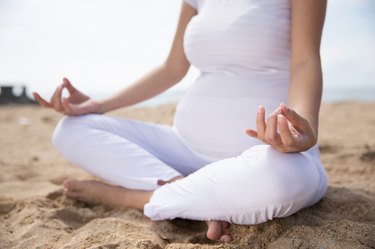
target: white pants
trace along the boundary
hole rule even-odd
[[[155,124],[91,114],[77,117],[66,117],[58,124],[53,137],[54,144],[64,157],[95,175],[112,183],[127,188],[145,190],[154,190],[151,200],[144,207],[144,214],[154,220],[181,218],[200,220],[221,220],[239,224],[257,224],[278,217],[284,217],[292,214],[305,207],[312,205],[321,199],[327,189],[326,175],[319,159],[319,152],[317,146],[306,152],[288,154],[279,152],[267,145],[259,145],[251,147],[236,157],[210,162],[203,160],[186,147],[170,126]],[[158,180],[166,181],[178,176],[187,176],[183,179],[161,186],[157,185]]]

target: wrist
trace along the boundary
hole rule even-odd
[[[103,107],[103,101],[95,100],[90,100],[91,102],[91,108],[90,112],[93,113],[101,114],[105,112],[104,108]]]

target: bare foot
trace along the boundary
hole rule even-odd
[[[94,204],[104,204],[112,207],[121,208],[134,208],[143,209],[143,207],[149,200],[152,194],[152,191],[145,191],[133,190],[115,186],[109,185],[105,183],[99,181],[91,180],[85,180],[81,181],[73,179],[69,179],[64,181],[64,192],[68,197],[89,203]]]
[[[144,191],[128,189],[116,186],[113,186],[99,181],[91,180],[85,180],[81,181],[79,180],[69,179],[64,181],[64,192],[68,197],[93,204],[104,204],[112,207],[121,208],[132,208],[143,209],[144,205],[148,202],[152,195],[153,191]],[[232,242],[232,238],[229,229],[230,223],[223,221],[207,221],[208,228],[207,233],[207,237],[212,240],[218,240],[224,243]]]
[[[222,221],[207,221],[208,228],[207,233],[207,238],[211,239],[212,240],[219,240],[219,241],[224,243],[228,243],[232,241],[232,237],[229,230],[230,225],[228,222]]]

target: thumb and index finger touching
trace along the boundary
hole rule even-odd
[[[278,117],[278,124],[284,134],[286,130],[290,132],[287,133],[291,133],[288,126],[288,122],[296,129],[300,131],[301,131],[305,130],[307,123],[306,125],[306,120],[293,110],[289,108],[283,103],[281,103],[278,108],[273,112],[276,113]],[[249,129],[245,129],[245,133],[253,137],[257,137],[257,131]],[[260,107],[258,108],[262,108],[262,109],[264,113],[264,107]]]
[[[76,90],[77,91],[76,89],[67,78],[64,77],[63,80],[63,86],[68,90],[69,94],[73,94]]]
[[[52,100],[51,102],[50,102],[46,100],[42,97],[41,97],[39,93],[35,92],[32,92],[32,94],[36,101],[42,106],[48,108],[53,108]],[[63,83],[59,86],[63,89],[61,89],[62,91],[65,87],[67,89],[70,95],[74,93],[76,90],[76,89],[66,77],[63,78]]]
[[[283,103],[281,103],[278,109],[279,109],[279,113],[283,115],[296,129],[300,130],[300,131],[305,129],[307,124],[305,119],[296,112],[293,110],[289,108]]]

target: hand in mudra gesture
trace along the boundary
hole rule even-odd
[[[268,117],[267,122],[265,120],[265,110],[263,107],[259,107],[256,119],[256,131],[251,129],[246,129],[245,133],[252,137],[256,138],[273,147],[281,152],[296,152],[305,151],[312,147],[317,141],[317,137],[309,121],[301,116],[293,110],[288,108],[284,104],[280,104],[279,108]]]
[[[67,78],[63,78],[63,83],[59,86],[57,88],[52,96],[50,102],[41,97],[38,93],[34,92],[32,93],[34,97],[38,102],[42,106],[48,108],[52,108],[58,112],[68,115],[72,116],[98,112],[98,103],[90,99],[90,97],[86,95],[74,87]],[[69,97],[65,98],[61,96],[65,87],[69,93]]]

